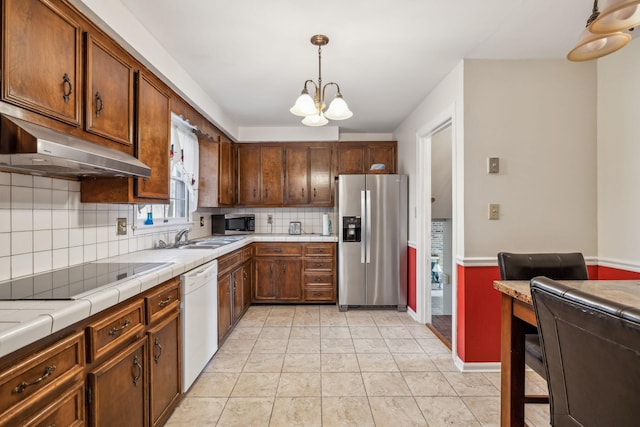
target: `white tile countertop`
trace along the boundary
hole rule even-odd
[[[75,300],[34,300],[0,301],[0,358],[20,348],[25,346],[147,290],[183,273],[253,242],[337,242],[337,235],[323,236],[316,234],[289,235],[285,234],[255,234],[244,236],[239,240],[216,249],[157,249],[145,250],[96,261],[97,262],[165,262],[170,264],[130,279],[120,281],[113,285],[105,285]]]

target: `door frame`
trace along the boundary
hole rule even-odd
[[[431,164],[432,136],[449,124],[451,127],[451,140],[452,206],[452,251],[451,258],[453,263],[451,280],[452,286],[452,353],[457,355],[457,265],[458,229],[460,225],[458,211],[458,155],[457,144],[458,136],[455,104],[452,104],[416,131],[417,163],[417,188],[424,191],[416,191],[416,204],[417,210],[416,227],[417,231],[416,266],[416,318],[421,323],[431,323],[432,316],[431,295],[431,204]]]

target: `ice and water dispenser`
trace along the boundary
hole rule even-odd
[[[348,242],[361,242],[361,217],[357,216],[343,216],[342,220],[343,224],[343,241]]]

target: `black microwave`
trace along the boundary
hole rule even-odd
[[[212,234],[216,235],[231,234],[242,234],[253,233],[255,230],[255,215],[251,214],[214,214],[212,217]]]

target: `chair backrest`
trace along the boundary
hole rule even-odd
[[[529,280],[537,276],[544,276],[558,280],[588,280],[588,273],[583,255],[580,253],[538,253],[524,254],[515,253],[501,252],[497,254],[501,280]]]
[[[537,277],[531,280],[531,291],[541,339],[541,345],[547,373],[551,410],[552,426],[637,426],[640,422],[640,309],[620,305],[579,291],[545,277]]]

